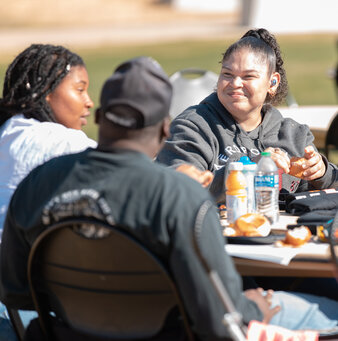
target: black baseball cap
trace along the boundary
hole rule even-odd
[[[149,57],[138,57],[120,64],[115,70],[112,76],[106,80],[101,91],[100,103],[102,111],[107,119],[115,124],[126,128],[137,129],[153,125],[161,121],[164,117],[168,116],[172,95],[172,86],[167,75],[157,61]]]

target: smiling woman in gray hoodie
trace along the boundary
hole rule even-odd
[[[261,152],[269,151],[277,166],[284,171],[282,192],[292,192],[333,187],[337,187],[337,167],[326,160],[317,150],[313,143],[314,138],[307,125],[302,125],[289,118],[284,118],[278,110],[272,106],[281,103],[287,94],[287,79],[279,46],[274,36],[264,29],[249,30],[242,38],[230,46],[224,54],[216,92],[209,95],[199,104],[188,108],[173,120],[171,127],[171,136],[157,157],[157,161],[174,167],[185,163],[192,164],[201,171],[210,170],[215,176],[210,188],[217,202],[224,202],[225,196],[225,180],[229,163],[233,161],[238,161],[241,156],[248,155],[253,162],[258,162]],[[292,164],[290,157],[305,157],[303,178],[299,179],[289,174]]]

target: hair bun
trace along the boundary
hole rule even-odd
[[[257,31],[251,31],[253,32],[249,35],[253,37],[254,37],[258,39],[261,39],[261,37]]]

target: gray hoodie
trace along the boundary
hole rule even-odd
[[[280,148],[288,153],[289,157],[296,156],[303,156],[305,147],[311,145],[316,149],[313,143],[314,138],[307,125],[300,124],[289,118],[284,118],[277,109],[269,105],[264,106],[262,111],[264,115],[262,123],[255,129],[249,132],[244,131],[219,101],[216,93],[212,93],[199,104],[188,108],[173,120],[171,127],[171,136],[166,142],[164,147],[157,157],[157,161],[170,166],[176,167],[180,164],[185,163],[194,164],[199,170],[209,170],[214,173],[215,177],[210,187],[211,192],[219,203],[225,201],[225,181],[229,163],[233,161],[238,161],[240,157],[247,155],[253,162],[258,162],[260,158],[260,153],[269,147]],[[281,193],[298,192],[313,189],[338,188],[338,171],[336,166],[332,164],[323,156],[326,167],[326,173],[319,179],[308,182],[287,174],[283,174]]]

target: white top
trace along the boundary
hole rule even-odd
[[[32,118],[30,119],[25,118],[22,114],[18,114],[7,120],[0,128],[0,238],[2,231],[9,201],[12,195],[20,181],[34,168],[52,158],[61,155],[79,152],[91,147],[95,148],[97,144],[94,140],[88,138],[84,132],[80,130],[70,129],[60,124],[49,122],[40,122]]]

